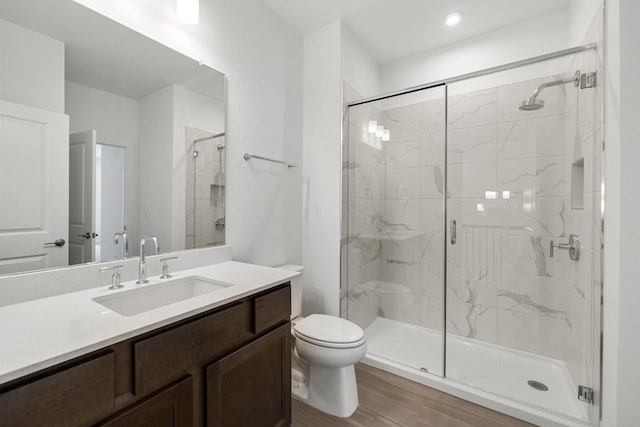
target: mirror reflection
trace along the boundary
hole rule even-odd
[[[5,0],[0,5],[0,201],[0,274],[85,263],[106,261],[139,255],[139,241],[144,236],[157,237],[161,253],[225,244],[225,109],[226,83],[224,75],[149,39],[69,0]]]

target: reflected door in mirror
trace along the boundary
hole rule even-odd
[[[60,239],[68,240],[68,141],[68,119],[65,115],[8,102],[0,101],[0,198],[2,205],[0,212],[0,274],[14,273],[29,270],[67,265],[67,247],[48,244]]]
[[[70,233],[69,246],[69,264],[72,265],[95,261],[95,229],[96,149],[96,131],[91,131],[70,134],[69,163],[69,229]]]

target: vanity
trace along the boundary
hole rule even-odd
[[[290,280],[296,273],[233,261],[226,240],[226,124],[227,76],[198,60],[171,49],[70,0],[9,0],[0,2],[0,49],[5,73],[0,84],[0,131],[3,209],[0,213],[0,426],[278,426],[290,424]]]
[[[147,285],[137,285],[131,280],[118,290],[101,287],[0,307],[0,334],[7,345],[0,353],[0,424],[15,426],[195,426],[285,426],[291,423],[290,348],[290,272],[230,261],[177,272],[168,282],[153,276]],[[214,290],[160,307],[139,307],[140,312],[123,314],[117,311],[135,310],[136,305],[111,305],[112,310],[104,306],[122,294],[124,300],[140,291],[152,292],[144,297],[153,298],[155,290],[194,279],[222,284]],[[15,323],[28,323],[16,328]]]

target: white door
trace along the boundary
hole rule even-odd
[[[71,134],[69,138],[69,265],[91,262],[95,260],[95,229],[96,177],[95,173],[96,153],[96,131],[88,131]]]
[[[68,164],[69,160],[68,133],[69,121],[66,115],[8,102],[0,101],[0,274],[4,274],[67,265],[68,255],[66,243],[68,239]],[[58,241],[58,246],[52,243]]]
[[[126,231],[125,222],[125,148],[97,143],[96,153],[96,232],[100,234],[96,239],[96,248],[95,261],[106,261],[123,258],[123,241],[118,244],[114,244],[114,233]]]

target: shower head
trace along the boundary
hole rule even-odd
[[[578,69],[573,77],[563,79],[545,83],[541,84],[534,92],[532,96],[526,100],[523,100],[520,104],[519,109],[522,111],[533,111],[538,110],[543,108],[545,104],[544,100],[537,98],[543,90],[549,87],[573,83],[577,88],[580,84],[581,73]]]
[[[538,110],[544,108],[545,102],[544,100],[535,98],[536,97],[530,97],[530,98],[521,102],[519,108],[522,111],[533,111]]]

